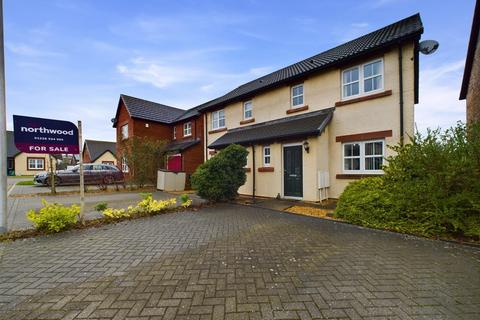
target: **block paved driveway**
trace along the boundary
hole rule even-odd
[[[171,214],[116,224],[105,227],[1,244],[2,256],[0,264],[0,318],[5,319],[292,319],[330,318],[353,319],[480,319],[480,250],[438,241],[432,241],[364,229],[353,226],[267,210],[235,205],[223,205],[194,212]]]

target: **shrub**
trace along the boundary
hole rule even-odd
[[[417,133],[408,144],[391,147],[397,154],[387,159],[389,164],[384,170],[386,174],[381,178],[370,178],[351,183],[340,197],[335,214],[339,217],[362,225],[385,228],[429,236],[465,236],[480,239],[480,125],[468,127],[461,123],[443,132],[439,130],[429,130],[425,137]]]
[[[231,200],[235,198],[237,194],[238,188],[244,184],[246,180],[246,176],[244,168],[246,164],[248,152],[244,147],[237,145],[230,145],[212,158],[208,160],[198,167],[196,171],[192,176],[192,185],[197,191],[199,196],[211,201],[222,201]]]
[[[27,214],[27,218],[34,223],[35,227],[39,230],[49,233],[59,232],[66,229],[78,221],[78,216],[80,212],[80,207],[74,204],[69,207],[67,207],[61,204],[54,203],[50,203],[42,199],[43,208],[37,211],[31,209]]]
[[[100,202],[102,203],[98,203],[95,207],[95,210],[99,212],[102,212],[108,208],[108,204],[105,202]]]
[[[117,219],[121,218],[130,217],[131,215],[130,210],[120,209],[106,208],[106,209],[102,211],[102,213],[106,218],[113,219]]]
[[[191,206],[192,202],[192,201],[187,194],[182,194],[180,197],[181,202],[181,206],[184,208],[186,208],[190,206]]]
[[[129,183],[135,183],[138,187],[142,187],[147,184],[155,184],[157,177],[157,170],[163,167],[166,153],[166,141],[156,139],[148,137],[139,137],[135,136],[123,141],[121,146],[122,150],[122,156],[125,157],[128,164],[130,175]]]
[[[176,198],[172,198],[167,200],[155,200],[152,198],[152,194],[147,194],[143,197],[145,198],[137,204],[138,211],[142,213],[151,213],[160,212],[172,207],[176,206]]]

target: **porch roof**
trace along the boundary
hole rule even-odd
[[[297,138],[303,138],[321,134],[332,118],[334,110],[334,107],[322,110],[285,118],[265,122],[240,128],[229,130],[222,136],[207,146],[212,149],[221,149],[231,144],[250,145],[269,142],[279,141]]]
[[[199,143],[200,141],[200,139],[193,139],[195,140],[191,140],[177,141],[173,142],[168,145],[167,144],[166,150],[170,152],[181,152]]]

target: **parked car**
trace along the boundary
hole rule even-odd
[[[125,181],[124,180],[124,175],[118,168],[112,165],[102,164],[84,164],[84,180],[85,184],[111,184]],[[80,180],[79,166],[78,165],[68,170],[59,170],[55,172],[55,185],[72,185],[79,184]],[[42,172],[34,176],[34,182],[43,185],[50,185],[50,172]]]

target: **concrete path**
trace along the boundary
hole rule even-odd
[[[0,266],[0,319],[264,319],[480,319],[480,249],[361,228],[355,226],[257,208],[234,205],[223,205],[198,211],[168,214],[85,230],[78,230],[52,236],[0,244],[3,250]]]

